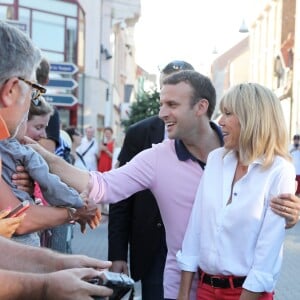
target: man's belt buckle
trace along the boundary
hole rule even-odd
[[[219,279],[218,278],[211,276],[210,279],[210,283],[213,288],[216,288],[219,287],[214,285],[215,279]]]

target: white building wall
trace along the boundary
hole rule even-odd
[[[275,61],[276,55],[281,57],[282,29],[283,0],[270,0],[262,2],[261,11],[257,11],[257,17],[252,25],[250,37],[251,66],[252,64],[251,73],[251,80],[262,84],[268,87],[274,91],[278,97],[283,98],[285,85],[281,83],[278,88],[278,78],[276,78],[274,74]],[[296,112],[292,107],[291,102],[291,98],[280,99],[288,129],[295,124],[290,118],[291,114],[296,118],[299,114],[299,107]],[[295,61],[297,60],[296,56],[300,49],[295,49]],[[297,84],[295,81],[294,86],[294,91],[297,92]],[[279,80],[287,81],[286,74],[285,77]],[[294,78],[300,77],[295,74]],[[297,38],[297,33],[295,35]]]
[[[123,1],[125,4],[120,6],[120,1],[108,0],[78,0],[85,11],[86,25],[86,47],[85,66],[82,89],[84,113],[83,119],[84,127],[91,125],[98,129],[98,138],[100,138],[102,126],[111,126],[114,130],[117,137],[122,130],[120,125],[121,121],[119,108],[123,100],[124,85],[128,83],[128,78],[130,78],[130,83],[135,80],[135,60],[134,56],[128,58],[128,56],[124,49],[126,44],[129,44],[128,39],[130,36],[130,44],[134,43],[132,36],[132,28],[127,28],[126,19],[140,14],[140,0],[131,0]],[[103,50],[107,50],[101,52],[101,45]],[[135,26],[135,21],[131,26]]]
[[[281,39],[281,25],[282,3],[281,1],[269,1],[271,0],[262,2],[261,11],[257,11],[257,16],[252,25],[250,37],[251,65],[251,80],[258,82],[270,88],[274,88],[273,71],[273,63],[276,56],[280,53]]]
[[[295,30],[295,34],[294,57],[294,63],[293,70],[294,74],[293,79],[293,102],[292,119],[291,126],[292,124],[291,130],[292,134],[298,133],[299,135],[300,131],[300,37],[299,39],[300,31],[300,5],[296,5],[296,9]]]
[[[83,118],[83,127],[92,126],[95,128],[99,128],[98,119],[98,115],[105,116],[105,102],[106,88],[107,84],[100,79],[100,69],[101,67],[100,56],[102,21],[101,15],[102,4],[102,0],[95,0],[91,1],[87,0],[78,0],[85,12],[86,31],[85,32],[85,67],[82,85],[83,94],[82,92]]]
[[[86,25],[85,56],[85,74],[88,76],[98,77],[99,73],[99,63],[100,43],[99,43],[101,27],[101,20],[100,16],[101,12],[101,0],[85,1],[87,0],[79,0],[80,3],[85,12]]]

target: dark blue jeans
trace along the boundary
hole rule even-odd
[[[146,275],[141,280],[142,296],[142,300],[164,300],[163,293],[163,276],[166,257],[166,247],[165,243],[162,243],[162,244],[153,263],[151,267],[148,271]]]
[[[51,239],[51,249],[62,253],[72,253],[71,245],[72,235],[73,225],[71,224],[64,224],[55,227],[51,229],[52,234]]]

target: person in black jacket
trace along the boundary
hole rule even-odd
[[[128,243],[130,247],[130,274],[135,281],[141,280],[142,294],[142,300],[163,300],[163,274],[167,250],[164,227],[156,201],[152,193],[148,190],[136,193],[125,201],[110,205],[109,212],[108,235],[108,259],[112,261],[111,271],[118,272],[129,273],[127,264],[128,254]],[[152,144],[161,143],[165,137],[165,126],[163,121],[157,116],[152,116],[136,123],[130,126],[127,131],[122,148],[118,157],[119,165],[124,165],[140,152],[148,148],[152,148]],[[182,61],[171,61],[161,72],[161,78],[172,73],[182,70],[195,70],[189,63]]]

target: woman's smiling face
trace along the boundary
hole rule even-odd
[[[237,116],[224,107],[224,112],[223,110],[222,116],[219,121],[219,125],[221,126],[222,134],[223,132],[224,146],[225,148],[231,150],[238,150],[239,146],[239,141],[241,128],[239,120]]]

